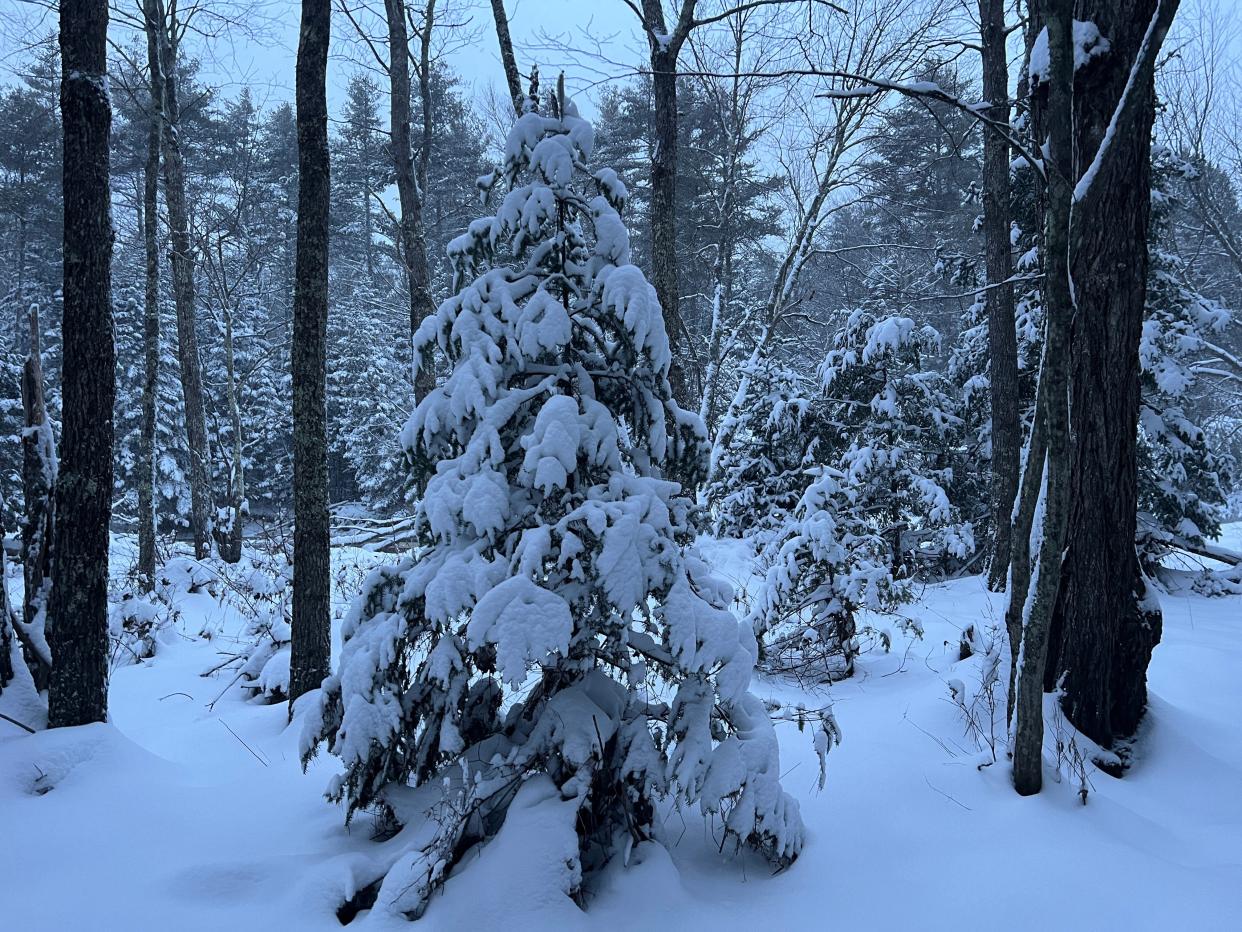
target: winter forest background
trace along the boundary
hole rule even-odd
[[[1193,911],[1209,929],[1241,926],[1242,736],[1242,322],[1242,11],[1229,0],[301,0],[60,0],[0,8],[0,851],[0,912],[22,929],[361,925],[478,928],[869,926],[1169,927]]]

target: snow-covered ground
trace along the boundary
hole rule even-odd
[[[718,850],[713,827],[696,813],[667,812],[662,822],[663,847],[646,845],[592,890],[586,914],[548,886],[538,844],[527,849],[518,828],[471,855],[414,929],[482,929],[1035,928],[1242,929],[1242,597],[1164,596],[1165,629],[1150,669],[1151,705],[1131,771],[1121,781],[1093,772],[1085,807],[1071,777],[1026,800],[1010,790],[1006,765],[970,736],[948,685],[976,694],[981,657],[958,661],[960,633],[973,624],[983,641],[1003,608],[977,577],[928,588],[905,612],[925,629],[919,640],[893,629],[893,650],[864,654],[854,678],[831,688],[844,743],[830,754],[827,786],[816,790],[817,762],[809,737],[782,725],[784,785],[800,802],[810,837],[803,856],[775,877],[762,861]],[[209,618],[222,634],[210,641],[193,637],[219,606],[204,594],[186,595],[177,631],[165,637],[154,659],[116,670],[111,689],[112,724],[26,735],[0,721],[0,928],[18,930],[248,930],[341,928],[335,912],[384,851],[364,817],[345,828],[340,810],[321,798],[336,761],[322,754],[303,775],[297,759],[298,726],[286,724],[286,706],[254,705],[227,676],[201,677],[242,623],[238,617]],[[744,582],[748,556],[740,544],[708,543],[707,552],[723,574]],[[373,555],[342,549],[335,556],[347,589]],[[755,692],[797,699],[793,686],[761,681]],[[1240,549],[1242,524],[1234,524],[1222,544]],[[381,924],[378,915],[358,918],[363,929]],[[801,701],[816,707],[825,700],[813,690]]]

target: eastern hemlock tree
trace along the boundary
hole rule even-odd
[[[401,435],[415,473],[428,481],[419,509],[422,540],[417,556],[372,572],[345,622],[340,670],[325,682],[317,714],[309,716],[302,745],[306,760],[324,743],[346,766],[328,792],[352,813],[372,806],[400,819],[402,788],[413,782],[442,795],[439,824],[391,868],[378,893],[380,907],[417,917],[469,844],[497,832],[521,783],[536,776],[555,785],[580,839],[566,894],[625,846],[652,837],[657,797],[674,796],[722,818],[727,836],[786,864],[798,855],[804,836],[797,805],[780,787],[777,745],[764,705],[747,690],[757,652],[753,634],[726,609],[732,594],[690,547],[692,501],[663,476],[673,467],[697,472],[706,453],[701,423],[674,403],[669,385],[670,349],[655,291],[631,261],[628,234],[619,214],[627,193],[611,168],[587,174],[593,129],[562,96],[548,115],[528,110],[506,140],[503,176],[510,186],[495,216],[476,220],[450,245],[462,286],[417,332],[416,347],[424,359],[435,349],[447,357],[452,373],[418,405]]]
[[[831,679],[850,675],[859,649],[858,613],[863,609],[884,610],[908,598],[908,582],[915,573],[964,559],[975,549],[972,527],[946,493],[953,478],[953,456],[962,422],[943,375],[924,366],[924,356],[938,347],[938,333],[903,316],[880,317],[860,308],[849,315],[819,370],[823,391],[815,421],[826,426],[817,452],[821,465],[782,528],[775,534],[762,558],[770,565],[750,620],[763,641],[768,669]]]

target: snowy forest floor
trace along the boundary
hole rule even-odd
[[[809,736],[780,726],[785,787],[799,800],[810,835],[804,855],[775,877],[761,861],[720,851],[713,827],[696,812],[665,811],[659,845],[642,845],[626,868],[614,866],[590,894],[586,913],[540,881],[538,858],[505,836],[469,855],[415,929],[499,929],[1007,928],[1242,929],[1242,598],[1164,594],[1164,636],[1150,667],[1150,707],[1129,773],[1121,781],[1091,771],[1085,807],[1072,773],[1027,800],[1012,793],[1000,736],[997,765],[986,743],[971,738],[949,684],[975,697],[985,657],[958,661],[961,631],[972,623],[982,635],[1001,618],[1003,602],[974,577],[927,587],[903,612],[924,627],[921,639],[907,636],[888,620],[893,647],[863,654],[854,677],[830,689],[845,739],[829,756],[827,787],[816,790],[817,763]],[[243,623],[203,593],[185,595],[176,632],[166,633],[154,658],[115,670],[110,692],[111,724],[26,735],[0,721],[0,926],[15,930],[340,929],[335,912],[382,849],[366,816],[345,828],[341,810],[321,797],[337,761],[322,753],[304,776],[297,758],[299,724],[286,725],[286,705],[255,705],[227,675],[202,677]],[[339,610],[366,566],[387,558],[343,547],[335,552]],[[722,574],[746,584],[750,556],[741,543],[706,541],[703,548]],[[797,700],[798,687],[760,679],[757,694]],[[1051,777],[1058,728],[1052,723],[1047,743]],[[813,687],[803,701],[810,707],[824,704]],[[1238,548],[1242,526],[1234,524],[1227,543]],[[221,632],[210,641],[195,636],[207,625]],[[381,917],[362,915],[356,924],[374,928]]]

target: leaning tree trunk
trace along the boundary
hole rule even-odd
[[[63,426],[61,463],[57,484],[52,568],[54,583],[50,593],[48,630],[53,662],[49,696],[49,726],[56,727],[103,721],[107,719],[108,641],[107,596],[110,516],[113,479],[113,409],[115,397],[115,364],[110,273],[113,239],[109,184],[111,111],[106,79],[108,7],[98,0],[60,0],[60,40],[62,62],[61,103],[63,130]]]
[[[296,97],[299,162],[299,190],[293,344],[294,561],[290,695],[290,712],[297,698],[320,685],[330,667],[330,537],[325,404],[328,268],[329,158],[327,128],[326,71],[330,29],[330,0],[302,0],[300,37],[296,69]]]
[[[1018,406],[1018,369],[1013,288],[1009,281],[1012,270],[1010,232],[1011,211],[1009,173],[1009,143],[998,134],[983,127],[983,227],[986,257],[986,306],[988,329],[992,451],[990,500],[994,531],[988,571],[988,587],[994,591],[1004,588],[1009,567],[1012,511],[1019,481],[1019,459],[1022,434]],[[1004,0],[980,0],[984,98],[989,104],[987,117],[1005,126],[1010,118]]]
[[[157,25],[163,83],[163,168],[166,204],[171,232],[171,249],[172,280],[177,322],[178,351],[188,447],[191,502],[191,527],[196,558],[202,559],[210,552],[212,505],[204,395],[196,331],[196,298],[193,260],[186,193],[185,162],[180,140],[180,120],[176,63],[177,54],[170,31],[177,29],[176,22],[165,24],[162,19]]]
[[[22,550],[24,597],[21,635],[28,662],[37,688],[41,690],[48,686],[53,660],[45,636],[48,593],[51,581],[51,551],[54,528],[54,497],[57,472],[55,442],[46,410],[43,371],[41,365],[41,338],[38,307],[32,303],[29,312],[29,351],[23,366],[21,386],[24,420],[22,437],[25,519],[22,531]]]
[[[1024,595],[1025,615],[1022,626],[1021,655],[1014,698],[1013,783],[1019,795],[1038,793],[1042,786],[1043,682],[1051,621],[1061,578],[1063,550],[1070,507],[1069,341],[1075,303],[1069,277],[1070,239],[1073,64],[1072,0],[1049,0],[1045,5],[1049,49],[1046,166],[1047,180],[1047,206],[1045,224],[1045,337],[1037,397],[1037,428],[1046,444],[1044,457],[1027,461],[1027,479],[1042,478],[1036,520],[1041,520],[1033,596]],[[1016,585],[1010,591],[1011,606],[1020,593]]]
[[[157,0],[144,0],[150,92],[148,105],[150,109],[146,157],[143,180],[145,279],[143,322],[144,369],[141,405],[141,420],[137,462],[138,484],[138,582],[142,591],[149,592],[154,588],[156,557],[154,475],[156,440],[160,326],[159,294],[158,192],[163,111],[163,82],[157,33],[162,21]]]
[[[1081,732],[1104,747],[1134,733],[1146,705],[1146,670],[1161,633],[1161,610],[1141,571],[1135,548],[1137,497],[1137,426],[1140,398],[1139,346],[1146,302],[1150,205],[1150,154],[1154,107],[1154,64],[1179,0],[1083,0],[1075,15],[1096,24],[1111,45],[1107,53],[1094,58],[1077,73],[1075,128],[1077,184],[1073,220],[1073,275],[1078,307],[1072,341],[1073,479],[1064,579],[1056,614],[1045,688],[1062,687],[1065,716]]]
[[[517,66],[503,0],[491,0],[492,9],[506,82],[516,115],[520,117],[523,112],[525,98],[521,86],[521,75]]]

